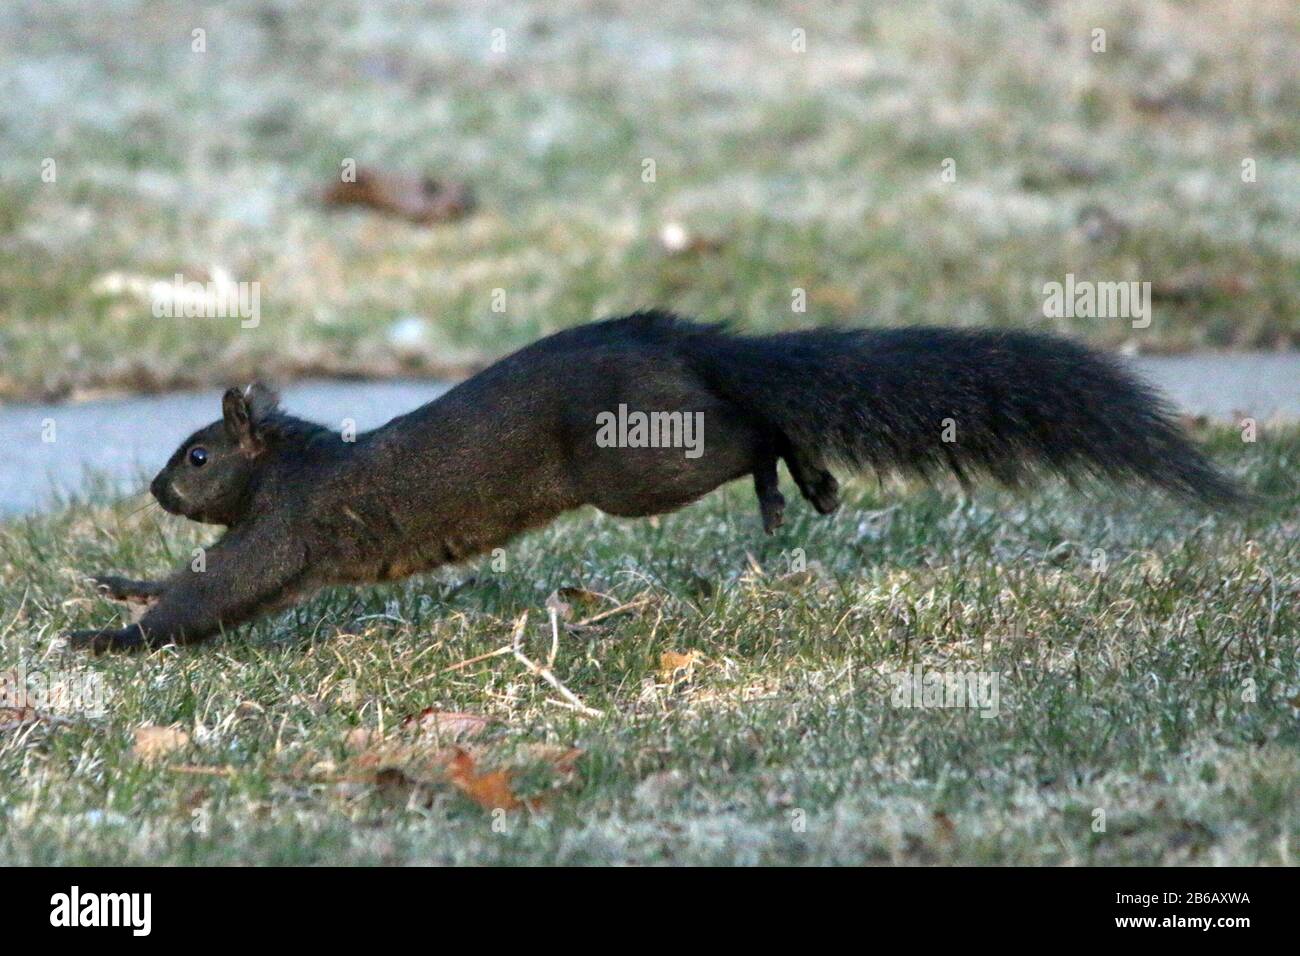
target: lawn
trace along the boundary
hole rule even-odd
[[[1294,347],[1300,312],[1300,8],[1290,0],[834,3],[466,3],[326,2],[291,6],[259,0],[203,7],[165,1],[85,6],[29,0],[0,8],[0,401],[313,375],[443,375],[461,372],[557,328],[652,304],[760,329],[831,323],[1026,326],[1075,333],[1103,346],[1151,350]],[[361,165],[465,180],[478,192],[479,209],[463,221],[425,228],[364,211],[326,211],[316,197],[351,158]],[[177,275],[202,282],[219,272],[260,287],[261,322],[153,317],[139,285]],[[1070,275],[1097,282],[1151,281],[1153,320],[1045,318],[1043,285]]]
[[[766,539],[744,482],[660,521],[623,521],[583,511],[472,564],[390,587],[326,592],[296,610],[197,648],[97,659],[69,655],[55,638],[65,629],[106,623],[123,611],[86,591],[80,578],[93,569],[153,576],[184,559],[211,534],[134,500],[82,502],[0,525],[0,670],[59,687],[98,687],[102,713],[77,712],[52,695],[43,709],[0,711],[0,863],[767,863],[1292,864],[1300,853],[1300,488],[1300,429],[1274,428],[1247,444],[1235,430],[1201,432],[1216,458],[1262,498],[1241,518],[1190,512],[1139,491],[1085,494],[1051,485],[1023,497],[985,488],[964,502],[951,490],[854,483],[844,508],[828,520],[792,503],[785,529]],[[975,701],[900,697],[900,674],[917,671],[980,690]]]

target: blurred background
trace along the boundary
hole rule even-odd
[[[1063,331],[1134,352],[1294,348],[1300,285],[1300,6],[1291,0],[988,0],[870,4],[826,2],[387,2],[77,3],[9,1],[0,13],[0,400],[49,400],[212,386],[250,378],[455,376],[557,328],[653,304],[758,330],[825,323],[1025,326]],[[1155,316],[1146,330],[1121,319],[1045,319],[1042,286],[1070,274],[1101,281],[1151,281]],[[259,284],[261,321],[249,329],[235,319],[153,317],[148,289],[179,274],[190,280]],[[346,196],[336,189],[349,162],[363,175]]]

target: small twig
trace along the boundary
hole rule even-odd
[[[603,712],[587,706],[557,678],[549,669],[534,662],[522,652],[522,640],[529,614],[525,611],[516,621],[513,633],[511,650],[518,661],[531,671],[545,680],[562,695],[574,709],[588,716],[603,716]]]
[[[437,673],[445,673],[461,669],[491,658],[511,653],[513,649],[511,646],[505,646],[495,650],[467,659],[445,668]]]
[[[165,768],[170,772],[189,775],[229,777],[234,775],[235,771],[233,767],[208,767],[193,765],[179,765]]]
[[[651,598],[647,596],[643,596],[632,601],[598,613],[575,623],[571,627],[583,627],[591,625],[612,616],[644,605],[650,602]]]
[[[559,645],[558,622],[558,610],[553,606],[548,608],[552,634],[552,640],[551,647],[546,666],[549,668],[554,666],[558,653]]]

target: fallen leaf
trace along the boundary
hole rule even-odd
[[[610,599],[605,596],[583,588],[574,586],[565,586],[552,591],[546,600],[545,605],[548,610],[554,610],[560,620],[570,621],[573,617],[575,609],[580,606],[588,609]]]
[[[14,730],[41,720],[41,715],[34,708],[23,706],[25,707],[0,707],[0,731]]]
[[[694,666],[700,656],[698,652],[694,651],[683,653],[672,651],[665,651],[660,656],[660,664],[659,673],[663,682],[671,682],[678,679],[689,679],[693,674]]]
[[[452,750],[442,745],[433,734],[428,737],[418,736],[412,741],[407,741],[385,737],[376,730],[365,728],[354,728],[345,735],[344,746],[353,755],[348,762],[348,766],[365,777],[388,768],[403,767],[417,771],[426,770],[441,774],[452,759]]]
[[[475,208],[476,202],[470,186],[459,182],[443,182],[424,175],[368,169],[356,170],[355,180],[335,182],[323,191],[322,198],[326,205],[335,206],[359,205],[400,217],[421,225],[452,221],[463,217]]]
[[[407,729],[415,729],[422,733],[442,739],[455,739],[476,737],[482,734],[493,722],[491,718],[464,712],[448,712],[438,711],[432,708],[427,708],[418,714],[409,716],[403,720],[402,726]]]
[[[520,754],[528,761],[548,764],[558,772],[564,774],[571,774],[576,768],[576,762],[585,752],[582,748],[574,747],[568,747],[552,744],[529,744],[520,749]]]
[[[137,728],[132,752],[136,758],[146,762],[155,762],[189,745],[190,735],[182,729],[175,727],[163,727],[152,725],[147,725]]]
[[[572,619],[573,615],[573,608],[569,603],[562,599],[558,591],[554,591],[546,598],[545,605],[548,611],[554,612],[555,616],[558,620],[568,621]]]
[[[581,587],[569,586],[559,587],[556,593],[561,599],[571,604],[579,604],[585,606],[593,606],[607,599],[606,596]]]
[[[378,733],[368,728],[357,727],[351,730],[345,735],[344,745],[347,750],[354,752],[360,752],[370,748],[380,741]]]
[[[448,768],[449,778],[454,785],[476,803],[488,810],[501,809],[512,810],[520,808],[523,804],[515,795],[510,785],[510,772],[504,769],[479,773],[474,759],[468,752],[458,747]]]
[[[933,813],[932,818],[935,828],[935,839],[942,843],[950,843],[955,839],[956,827],[953,821],[946,813],[940,811]]]

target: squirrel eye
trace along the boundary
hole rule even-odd
[[[195,467],[201,467],[208,462],[208,453],[206,449],[201,446],[196,446],[189,451],[188,458],[189,462]]]

